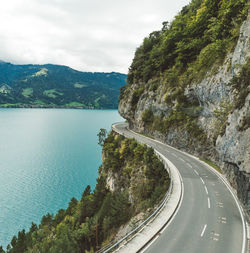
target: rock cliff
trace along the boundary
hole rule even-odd
[[[177,148],[207,159],[211,160],[221,167],[230,182],[236,189],[239,197],[242,201],[248,213],[250,214],[250,114],[249,106],[250,104],[250,59],[250,13],[247,18],[241,25],[240,32],[236,46],[226,55],[222,64],[216,65],[207,72],[200,80],[196,80],[191,82],[183,88],[184,99],[190,106],[178,106],[178,101],[176,100],[172,103],[167,102],[169,94],[164,87],[164,80],[161,76],[156,79],[152,78],[144,82],[131,82],[121,96],[119,107],[119,112],[129,123],[131,128],[138,132],[142,132],[171,145]]]

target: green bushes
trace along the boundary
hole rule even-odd
[[[210,68],[218,58],[220,59],[224,59],[226,49],[226,45],[225,41],[221,40],[216,40],[216,41],[209,44],[201,50],[201,51],[198,58],[199,65],[204,68]]]
[[[216,140],[219,134],[220,136],[224,135],[226,129],[228,116],[232,111],[233,107],[233,104],[231,104],[227,101],[222,101],[219,108],[214,111],[214,113],[216,117],[217,122],[216,123],[215,134],[214,139]]]
[[[242,68],[239,74],[233,77],[233,78],[229,84],[230,85],[236,90],[237,94],[237,100],[235,100],[235,102],[234,107],[238,109],[242,108],[245,103],[245,99],[250,92],[249,86],[250,88],[250,58],[248,58],[245,64]]]
[[[164,21],[162,30],[153,32],[145,39],[140,47],[136,50],[135,55],[128,74],[128,82],[130,86],[133,83],[144,83],[150,80],[158,80],[162,77],[164,78],[163,83],[166,83],[168,88],[173,88],[177,87],[182,88],[194,81],[198,81],[206,75],[212,69],[217,72],[217,66],[223,62],[225,55],[233,49],[239,36],[240,26],[247,16],[248,10],[248,0],[233,0],[221,1],[193,0],[189,5],[185,6],[170,24]],[[134,104],[139,99],[135,94]],[[157,88],[156,84],[153,90]]]
[[[120,135],[110,134],[104,145],[104,157],[103,172],[106,173],[110,170],[112,164],[106,163],[106,161],[116,160],[117,167],[111,171],[118,173],[120,179],[120,183],[125,189],[132,188],[132,197],[136,203],[136,206],[134,206],[135,212],[142,211],[142,209],[150,207],[162,198],[168,187],[169,181],[168,175],[163,165],[156,156],[152,148],[148,148],[146,145],[142,145],[136,142],[135,140],[122,137]],[[110,153],[106,147],[110,147],[110,143],[112,143],[119,154],[117,155]]]
[[[145,111],[144,111],[142,115],[142,119],[145,124],[146,125],[151,126],[154,120],[154,116],[152,111],[149,109]]]
[[[136,106],[138,101],[144,90],[142,87],[138,89],[133,92],[132,97],[131,104],[133,109],[135,109]]]
[[[50,214],[43,216],[39,226],[33,223],[28,233],[23,230],[18,233],[18,236],[14,236],[10,244],[7,248],[7,253],[31,253],[35,252],[46,253],[76,253],[93,252],[102,246],[103,242],[109,242],[112,238],[120,226],[125,223],[134,215],[141,211],[145,211],[148,207],[152,207],[158,201],[163,197],[168,188],[169,182],[168,175],[162,164],[157,158],[152,150],[143,145],[138,144],[135,140],[123,138],[123,136],[111,133],[104,142],[103,151],[104,160],[102,165],[99,170],[99,175],[95,189],[92,193],[90,186],[86,187],[79,201],[74,198],[71,199],[66,210],[61,209],[55,216]],[[107,173],[117,173],[119,177],[117,182],[120,188],[113,192],[106,188]],[[0,252],[4,253],[3,249],[0,246]],[[130,201],[132,196],[134,201]]]
[[[197,125],[196,121],[196,117],[197,117],[199,113],[200,107],[197,107],[191,106],[186,108],[180,107],[179,107],[171,111],[170,115],[166,116],[162,115],[154,115],[151,110],[147,110],[143,112],[142,117],[142,119],[145,125],[146,129],[150,130],[151,131],[158,131],[166,135],[169,130],[172,129],[177,128],[181,128],[186,129],[189,134],[199,140],[206,141],[206,135],[202,129]]]

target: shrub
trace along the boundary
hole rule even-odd
[[[147,126],[151,126],[154,120],[154,115],[152,111],[153,110],[148,109],[146,110],[142,113],[142,119],[145,125]]]

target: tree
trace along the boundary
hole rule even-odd
[[[81,200],[82,200],[87,196],[91,194],[91,189],[90,185],[87,185],[87,186],[84,191],[82,195]]]
[[[0,253],[5,253],[5,252],[2,247],[1,245],[0,247]]]
[[[98,145],[103,146],[104,144],[104,142],[106,138],[107,134],[107,130],[103,128],[102,127],[97,135],[98,137]]]

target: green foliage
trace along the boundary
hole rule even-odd
[[[120,92],[119,101],[124,98],[125,94],[125,92],[128,86],[126,85],[128,84],[125,85],[120,88]]]
[[[223,62],[225,57],[234,47],[239,36],[241,23],[246,19],[248,11],[248,0],[222,0],[218,1],[204,0],[193,0],[190,4],[184,7],[171,23],[165,22],[163,24],[162,30],[153,32],[145,38],[141,46],[136,50],[134,58],[129,70],[128,77],[128,89],[131,84],[145,85],[137,88],[138,91],[141,87],[144,91],[148,86],[144,84],[149,81],[153,82],[158,80],[158,85],[151,85],[149,90],[156,90],[160,84],[164,86],[165,92],[164,101],[170,105],[176,100],[179,103],[185,104],[185,97],[183,93],[185,87],[193,82],[199,81],[206,75],[217,71],[219,65]],[[132,109],[135,109],[139,98],[138,94],[142,94],[143,90],[138,93],[133,92],[132,103]]]
[[[121,136],[111,133],[106,140],[104,146],[104,155],[105,157],[103,165],[103,171],[106,172],[111,171],[119,174],[120,183],[125,189],[132,188],[132,197],[137,205],[132,207],[137,211],[144,210],[153,205],[162,198],[168,187],[169,183],[168,175],[163,165],[156,156],[152,148],[149,148],[145,145],[141,145],[134,140],[125,138]],[[111,151],[115,149],[115,153]]]
[[[132,97],[131,104],[133,109],[135,109],[135,105],[136,106],[138,101],[144,90],[142,87],[140,88],[136,90],[135,89],[132,95]]]
[[[223,173],[219,166],[216,165],[216,164],[209,160],[201,158],[199,158],[200,160],[206,163],[210,166],[212,167],[220,173],[223,174]]]
[[[234,106],[237,110],[238,109],[242,108],[245,103],[245,100],[247,96],[250,92],[249,88],[250,86],[250,58],[248,58],[245,64],[242,68],[239,74],[234,76],[230,83],[228,84],[230,85],[234,88],[237,94],[237,98],[235,103]]]
[[[51,98],[57,98],[55,97],[59,96],[64,94],[61,92],[59,92],[55,89],[48,89],[50,90],[46,90],[42,93],[45,95]]]
[[[215,110],[214,113],[217,119],[215,133],[216,131],[215,137],[214,139],[216,140],[219,134],[220,135],[222,136],[225,132],[227,124],[228,115],[232,112],[233,106],[233,104],[231,104],[227,101],[225,100],[221,102],[220,107]]]
[[[13,237],[10,244],[7,248],[7,253],[71,253],[94,252],[101,247],[103,242],[108,242],[112,237],[120,226],[125,223],[134,215],[138,212],[155,204],[165,193],[168,187],[169,181],[168,175],[162,164],[154,154],[153,150],[139,144],[135,140],[123,138],[125,137],[112,133],[105,139],[103,148],[104,158],[102,167],[100,169],[95,190],[92,192],[90,186],[86,187],[80,200],[72,198],[66,210],[60,209],[56,215],[48,214],[42,217],[41,222],[38,226],[32,222],[29,232],[20,231],[17,236]],[[106,178],[105,173],[114,171],[119,174],[122,182],[121,189],[111,193],[106,187]],[[135,180],[137,171],[140,167],[143,175],[143,185],[138,182],[132,186],[130,184],[131,180]],[[133,197],[139,202],[131,202],[128,191],[130,185],[133,190]],[[0,252],[5,253],[1,247]],[[138,183],[140,190],[136,188]]]
[[[104,144],[105,139],[107,135],[107,130],[102,128],[101,128],[98,134],[97,133],[98,139],[98,145],[103,146]]]
[[[30,97],[33,93],[33,89],[31,88],[25,88],[24,90],[23,88],[22,95],[25,97]]]
[[[206,141],[206,136],[202,129],[197,125],[196,121],[196,117],[198,116],[200,107],[194,107],[192,106],[187,108],[179,107],[171,111],[170,115],[166,116],[162,115],[161,116],[152,114],[152,111],[148,110],[144,111],[142,115],[142,120],[144,121],[145,125],[149,130],[154,131],[158,131],[164,134],[165,134],[172,128],[185,128],[191,136],[196,138],[199,140]]]
[[[78,108],[118,108],[119,89],[126,83],[126,75],[112,72],[113,73],[100,73],[80,72],[64,66],[53,65],[49,64],[41,66],[42,65],[15,65],[8,63],[0,63],[0,106],[9,107],[55,107]]]
[[[145,110],[142,115],[142,120],[144,121],[145,125],[150,126],[151,126],[154,120],[154,116],[153,112],[149,109],[147,110]]]

